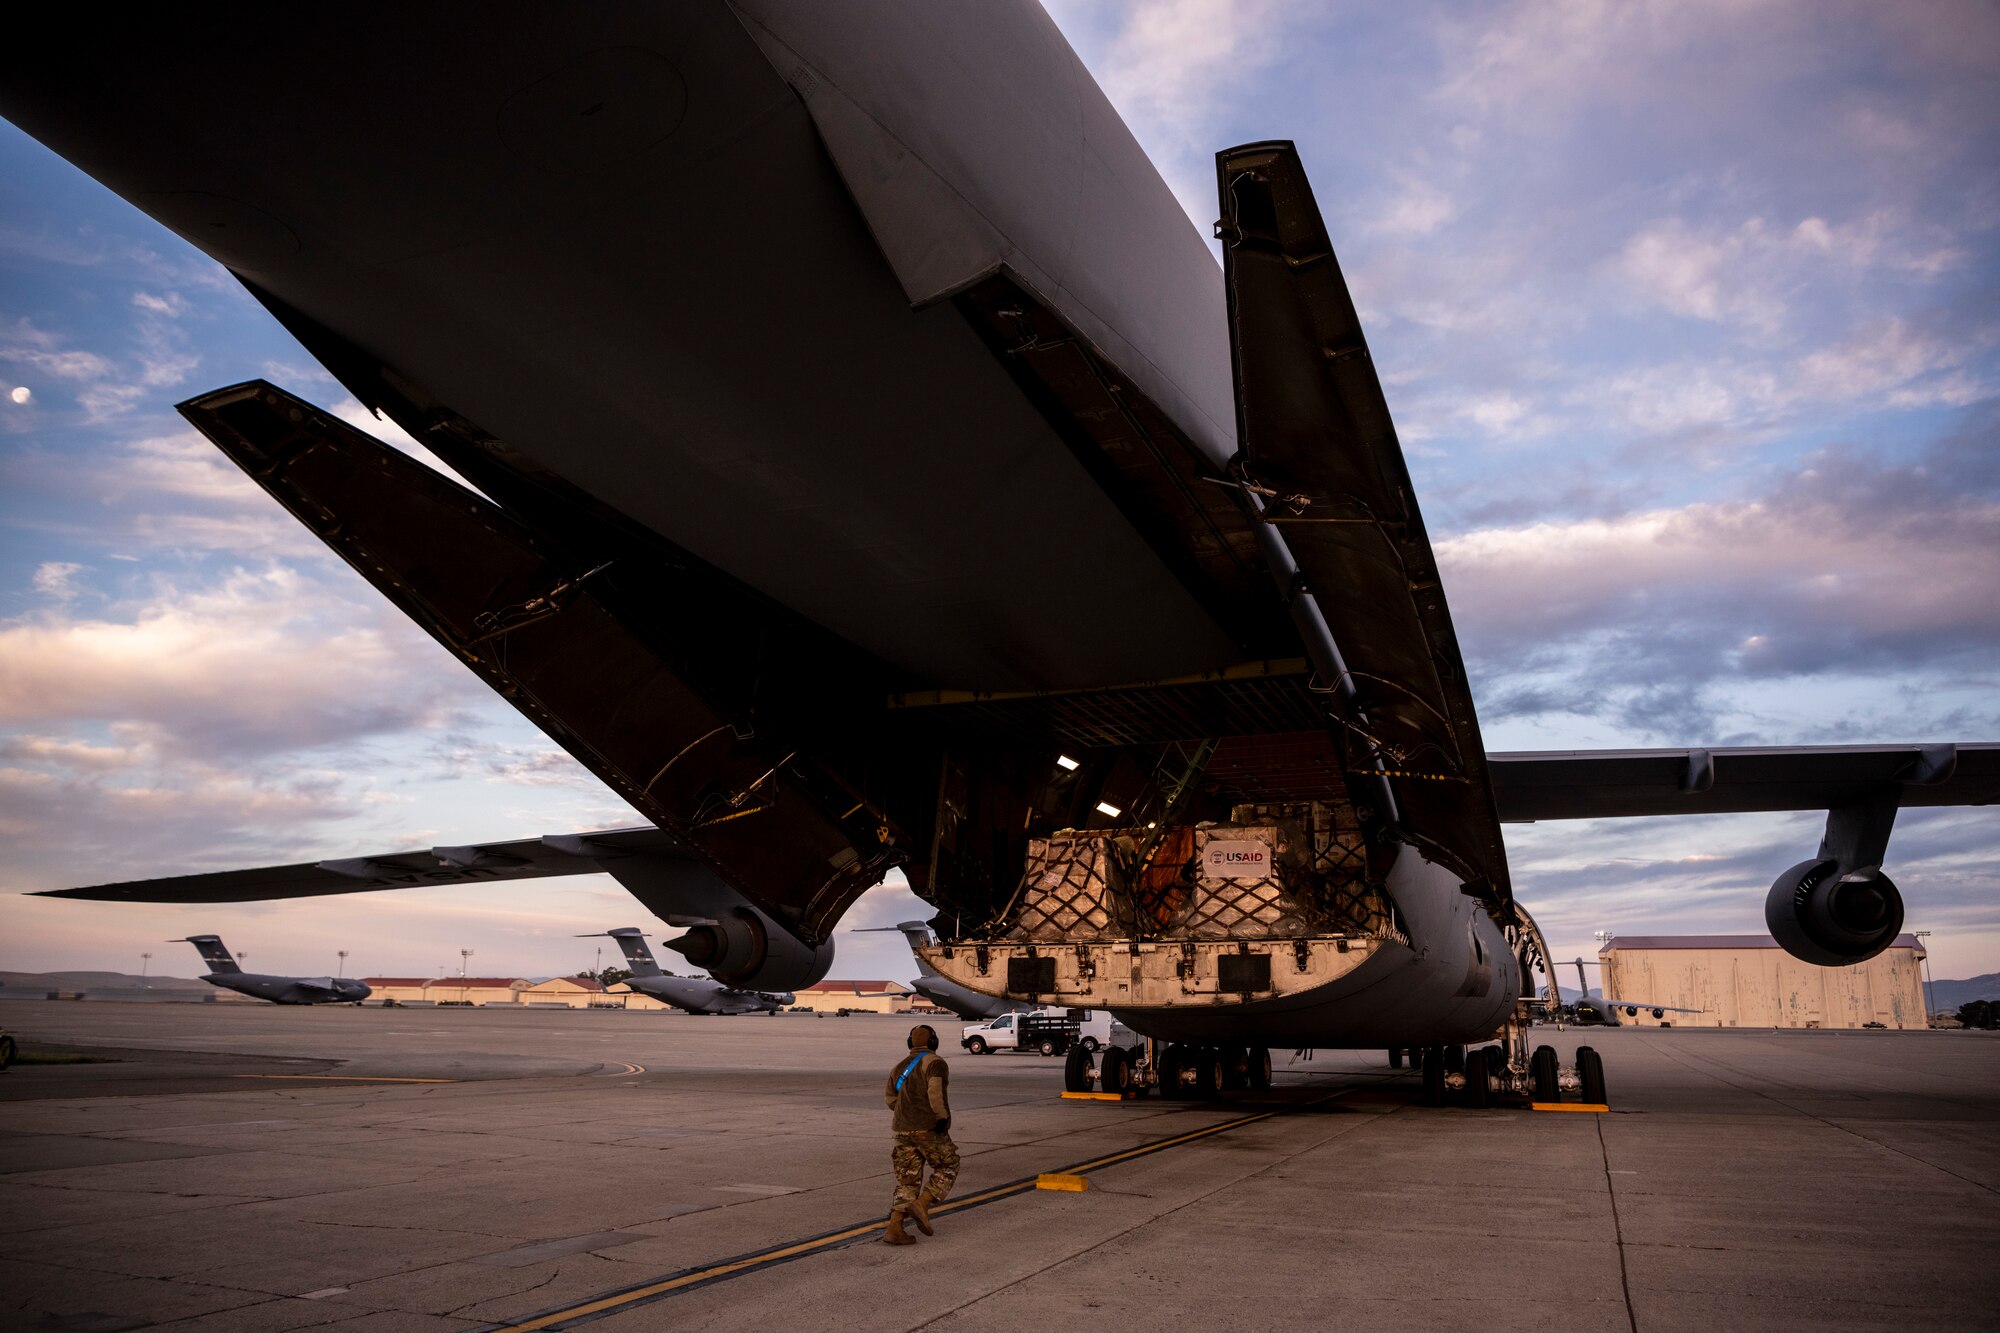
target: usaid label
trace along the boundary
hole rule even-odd
[[[1203,852],[1203,875],[1211,879],[1263,879],[1272,874],[1272,852],[1263,840],[1211,840],[1206,843]]]

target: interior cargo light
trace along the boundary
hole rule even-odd
[[[1106,802],[1099,801],[1095,808],[1099,812],[1110,817],[1119,817],[1122,813],[1121,809]]]
[[[1068,771],[1074,771],[1080,767],[1079,762],[1066,755],[1059,755],[1056,761],[1059,767]]]

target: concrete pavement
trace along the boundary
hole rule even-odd
[[[986,1329],[1115,1326],[1625,1329],[1990,1327],[2000,1281],[1985,1262],[2000,1234],[2000,1040],[1974,1033],[1620,1031],[1545,1035],[1567,1055],[1583,1039],[1606,1054],[1612,1115],[1423,1109],[1378,1053],[1330,1053],[1280,1069],[1273,1097],[1212,1105],[1060,1102],[1060,1063],[1031,1056],[965,1057],[950,1045],[963,1198],[1003,1183],[1275,1109],[1281,1113],[1095,1171],[1085,1194],[1028,1191],[939,1218],[939,1236],[901,1250],[862,1241],[710,1274],[716,1264],[879,1218],[890,1189],[879,1083],[901,1048],[905,1021],[862,1016],[713,1018],[613,1011],[375,1010],[36,1003],[0,1004],[0,1020],[23,1040],[118,1048],[120,1065],[21,1066],[0,1077],[0,1328],[458,1330],[513,1326],[693,1274],[651,1303],[597,1308],[604,1329]]]

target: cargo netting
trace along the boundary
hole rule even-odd
[[[1029,841],[1024,876],[1006,938],[1038,942],[1062,942],[1130,938],[1136,931],[1125,888],[1124,860],[1132,854],[1130,836],[1094,832],[1062,835]]]

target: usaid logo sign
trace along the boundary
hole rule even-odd
[[[1203,875],[1211,879],[1261,879],[1272,874],[1272,855],[1269,846],[1261,840],[1213,840],[1206,843],[1203,852]]]

